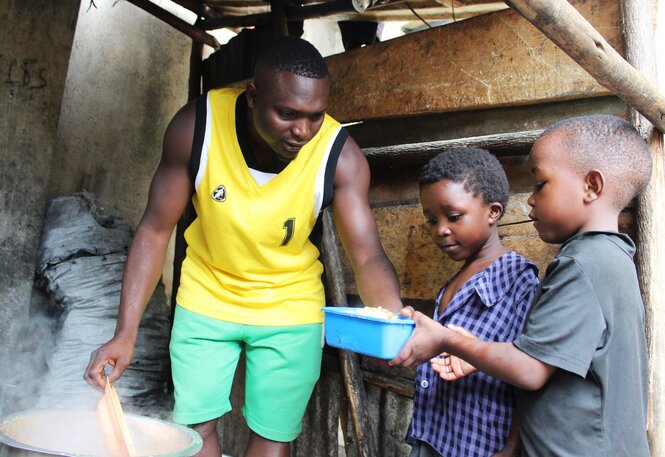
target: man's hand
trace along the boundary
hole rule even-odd
[[[119,338],[115,337],[91,353],[90,361],[83,377],[91,386],[99,390],[103,390],[106,382],[105,367],[110,364],[113,367],[108,376],[108,381],[112,383],[116,382],[121,376],[129,365],[134,356],[135,346],[135,342],[128,338]]]
[[[433,370],[438,373],[441,379],[448,381],[454,381],[466,376],[478,370],[475,367],[462,359],[458,357],[444,352],[438,357],[433,358],[430,362]],[[458,326],[449,325],[448,328],[462,335],[472,338],[477,339],[477,337],[466,329]]]
[[[414,310],[411,306],[406,306],[401,311],[401,315],[412,318],[415,322],[416,326],[413,333],[399,353],[398,356],[389,362],[392,365],[400,365],[408,367],[413,367],[430,360],[441,353],[441,341],[443,341],[447,332],[452,332],[452,330],[447,329],[437,322],[431,319],[422,313]]]

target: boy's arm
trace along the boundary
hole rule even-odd
[[[407,307],[402,313],[407,316],[412,313],[412,318],[416,324],[415,330],[398,355],[390,364],[411,367],[430,360],[444,351],[457,356],[468,362],[479,370],[510,384],[526,390],[537,390],[545,384],[554,372],[555,367],[544,363],[528,355],[517,348],[511,343],[486,342],[464,336],[442,325],[419,312],[415,312]]]
[[[513,325],[510,329],[510,333],[506,335],[504,341],[509,340],[511,341],[518,336],[520,330],[524,325],[524,321],[534,298],[538,286],[537,271],[535,268],[526,268],[520,274],[515,283],[515,296],[520,297],[513,304],[516,318]],[[431,365],[433,370],[438,373],[441,379],[448,381],[455,381],[478,370],[473,365],[457,356],[446,353],[442,353],[440,357],[436,358],[431,361]],[[475,335],[463,327],[452,325],[447,325],[446,327],[470,338],[478,339]]]
[[[442,353],[439,357],[432,359],[431,364],[432,369],[439,374],[440,378],[446,381],[455,381],[471,374],[477,371],[476,368],[464,360],[454,355],[446,353]],[[449,325],[446,327],[471,338],[478,339],[473,333],[462,327],[458,326]]]

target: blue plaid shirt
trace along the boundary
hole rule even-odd
[[[481,372],[477,372],[453,382],[442,381],[427,362],[418,367],[415,381],[413,415],[406,440],[410,444],[420,441],[426,442],[443,456],[462,457],[487,457],[503,448],[510,428],[514,403],[514,393],[512,387]],[[460,288],[442,313],[438,310],[445,286],[438,294],[434,318],[443,325],[457,325],[465,328],[482,340],[500,342],[513,341],[521,331],[538,284],[537,267],[525,258],[513,251],[505,254],[485,269],[477,273]]]

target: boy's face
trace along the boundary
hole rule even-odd
[[[464,187],[464,183],[456,183],[447,179],[421,187],[420,197],[423,213],[426,218],[432,240],[444,253],[454,260],[461,261],[474,257],[489,240],[491,227],[500,217],[503,206],[497,203],[491,204],[486,204],[481,197],[467,191]]]
[[[584,175],[573,168],[558,135],[555,133],[542,138],[536,142],[530,153],[529,162],[530,171],[534,181],[534,187],[532,193],[527,201],[532,208],[529,216],[534,222],[534,226],[538,232],[541,239],[548,243],[560,244],[578,232],[583,224],[583,218],[585,213],[584,200]]]

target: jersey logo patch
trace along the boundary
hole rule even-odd
[[[211,195],[212,199],[218,202],[224,202],[226,199],[226,190],[224,185],[220,185],[216,188],[215,188]]]

